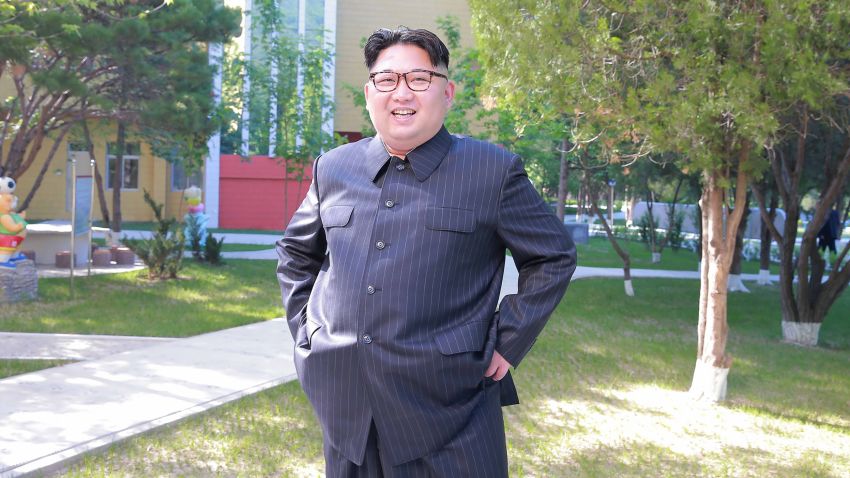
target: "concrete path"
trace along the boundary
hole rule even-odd
[[[113,336],[97,335],[53,334],[0,332],[0,359],[17,359],[40,360],[52,359],[65,360],[91,360],[123,352],[165,343],[177,340],[170,338]]]
[[[291,352],[293,345],[285,321],[278,319],[132,350],[89,361],[81,362],[0,380],[0,478],[25,476],[37,470],[48,471],[79,455],[156,427],[163,425],[291,380],[295,377]]]

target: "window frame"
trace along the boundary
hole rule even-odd
[[[141,145],[138,143],[131,143],[125,143],[125,152],[121,169],[121,191],[140,191],[140,171]],[[112,191],[112,171],[110,166],[117,157],[116,155],[110,153],[110,149],[115,148],[117,143],[107,143],[106,166],[106,191]],[[130,187],[126,186],[125,176],[127,161],[136,161],[135,172],[135,187]],[[138,152],[137,154],[128,154],[126,151],[131,149],[133,145]]]
[[[203,180],[204,178],[202,172],[199,170],[195,172],[191,175],[187,175],[185,169],[182,164],[176,163],[170,163],[170,192],[182,192],[187,188],[194,185],[203,189]],[[175,168],[181,168],[185,184],[185,187],[175,187]],[[192,180],[198,180],[195,182]]]

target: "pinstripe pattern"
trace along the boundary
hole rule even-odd
[[[277,246],[279,257],[278,273],[291,333],[296,340],[295,361],[300,380],[322,424],[326,442],[349,461],[362,464],[372,421],[382,444],[382,456],[395,466],[436,452],[460,436],[486,397],[483,374],[496,349],[515,367],[521,362],[565,291],[576,262],[574,242],[527,180],[521,160],[510,152],[484,142],[450,135],[443,127],[435,137],[408,154],[408,162],[389,157],[379,139],[366,139],[330,151],[316,161],[311,188]],[[495,314],[504,266],[505,247],[510,250],[520,272],[518,293],[504,298]],[[510,380],[500,384],[503,400],[515,394]],[[486,459],[469,450],[478,461]]]

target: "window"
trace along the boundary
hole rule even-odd
[[[139,169],[140,147],[139,143],[125,143],[125,152],[123,158],[123,166],[121,169],[121,185],[122,189],[135,190],[139,189]],[[116,158],[117,144],[110,142],[107,146],[107,189],[111,189],[116,171]]]
[[[202,176],[200,171],[196,171],[191,174],[187,175],[186,171],[181,163],[171,163],[171,191],[182,191],[190,186],[195,186],[202,187]]]

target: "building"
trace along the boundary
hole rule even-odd
[[[243,35],[238,41],[238,46],[248,58],[262,59],[264,54],[253,40],[268,32],[257,32],[255,15],[260,6],[273,6],[283,12],[287,22],[278,35],[297,35],[312,32],[321,34],[333,53],[333,62],[328,64],[325,88],[336,109],[325,122],[326,129],[357,140],[364,125],[363,111],[356,106],[346,85],[362,88],[367,75],[362,56],[362,41],[377,28],[403,25],[440,32],[437,19],[451,14],[460,21],[462,43],[467,47],[473,43],[468,5],[464,1],[434,0],[424,10],[418,2],[389,0],[368,1],[356,0],[225,0],[226,4],[243,8]],[[291,175],[283,172],[274,175],[266,157],[253,158],[258,162],[257,175],[251,172],[252,163],[226,164],[240,161],[239,156],[220,155],[221,137],[213,137],[209,143],[209,152],[202,176],[189,178],[180,167],[154,156],[148,145],[130,138],[123,166],[116,169],[114,162],[114,132],[108,127],[93,132],[96,158],[101,171],[120,171],[122,175],[122,215],[125,222],[153,220],[152,213],[143,200],[143,191],[148,190],[156,201],[164,204],[167,216],[182,216],[186,210],[181,191],[190,183],[203,187],[206,209],[211,218],[210,228],[238,223],[230,215],[253,205],[245,200],[257,201],[257,195],[239,194],[240,188],[251,188],[252,181],[278,181],[275,185],[264,185],[266,191],[287,187],[287,198],[293,190],[284,184]],[[75,158],[79,174],[89,169],[88,154],[72,139],[59,146],[66,154],[57,154],[27,212],[30,219],[70,219],[71,158]],[[265,215],[275,216],[248,227],[282,230],[288,222],[293,206],[289,204]],[[31,188],[51,146],[48,142],[40,153],[41,159],[18,179],[18,195],[25,195]],[[210,54],[213,65],[220,61],[222,49],[221,45],[211,45]],[[97,204],[91,209],[95,220],[101,217]],[[111,209],[111,190],[107,189],[106,200]],[[250,137],[243,127],[243,138]],[[220,94],[221,77],[217,81]],[[7,93],[1,84],[0,93]]]

